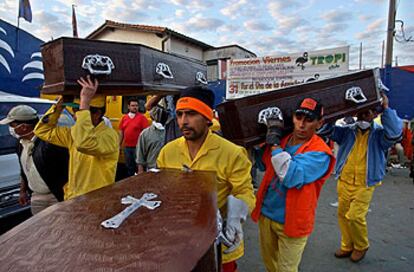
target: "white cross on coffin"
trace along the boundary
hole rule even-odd
[[[121,225],[124,220],[140,207],[143,206],[151,210],[155,209],[161,205],[161,201],[149,201],[159,196],[152,193],[144,193],[140,199],[135,198],[129,195],[121,199],[121,204],[132,204],[116,215],[102,222],[101,225],[106,228],[117,228]]]

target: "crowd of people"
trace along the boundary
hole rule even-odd
[[[99,86],[98,81],[88,77],[79,79],[81,88],[80,97],[68,102],[64,96],[40,119],[34,109],[23,105],[13,108],[0,123],[9,125],[10,133],[20,140],[18,153],[22,171],[20,201],[23,206],[31,200],[33,215],[59,201],[68,200],[114,183],[120,148],[124,153],[129,175],[140,174],[152,168],[165,168],[215,171],[216,175],[218,208],[225,223],[217,238],[222,243],[222,271],[237,271],[237,260],[244,255],[243,229],[242,225],[249,215],[258,223],[261,255],[267,271],[297,271],[307,240],[314,227],[318,198],[325,182],[333,172],[337,181],[338,199],[338,220],[341,236],[339,246],[333,255],[338,258],[347,258],[356,263],[364,258],[370,246],[368,236],[366,215],[375,189],[380,186],[385,174],[388,150],[398,141],[412,141],[412,137],[407,139],[407,132],[395,110],[389,109],[387,96],[382,94],[381,126],[373,121],[378,113],[374,110],[365,110],[357,113],[356,121],[340,125],[324,124],[323,102],[311,96],[300,100],[292,115],[294,127],[292,132],[282,137],[280,143],[265,143],[257,147],[263,155],[254,162],[263,166],[266,172],[255,195],[251,174],[252,163],[245,148],[228,141],[212,129],[217,122],[213,113],[214,93],[206,87],[196,86],[187,88],[178,96],[167,99],[168,108],[159,105],[162,96],[154,96],[147,104],[151,120],[150,126],[146,117],[138,112],[138,100],[128,101],[128,114],[124,115],[119,126],[119,135],[103,121],[105,110],[105,97],[96,93]],[[76,122],[72,128],[57,126],[57,121],[65,105],[73,108]],[[326,144],[326,138],[337,143],[339,147],[336,157],[331,147]]]

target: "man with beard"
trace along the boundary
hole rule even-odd
[[[227,219],[222,237],[223,245],[222,271],[236,271],[237,266],[235,261],[244,255],[243,233],[241,224],[253,207],[255,199],[250,174],[251,166],[246,150],[211,132],[209,128],[212,124],[214,96],[212,91],[203,87],[189,87],[182,92],[176,106],[176,113],[178,125],[183,135],[179,138],[166,144],[161,151],[157,161],[157,167],[164,168],[182,169],[184,167],[196,170],[215,171],[217,180],[218,207],[222,215]]]
[[[119,124],[120,142],[120,148],[123,143],[124,149],[125,161],[128,173],[128,176],[133,176],[137,170],[136,163],[136,146],[140,135],[143,130],[148,127],[148,121],[145,116],[138,111],[138,99],[130,99],[128,102],[128,113],[123,116]]]
[[[372,121],[378,115],[374,110],[367,110],[357,113],[357,123],[347,126],[334,126],[331,137],[339,146],[335,171],[338,182],[337,186],[338,198],[338,221],[341,233],[341,245],[334,255],[338,258],[345,258],[350,257],[351,261],[358,262],[364,258],[369,246],[366,216],[375,188],[380,185],[385,174],[386,160],[386,156],[388,149],[400,139],[402,134],[402,121],[397,115],[395,110],[388,108],[388,99],[385,94],[382,94],[382,104],[383,112],[381,118],[382,126]]]

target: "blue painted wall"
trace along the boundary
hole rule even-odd
[[[17,28],[3,20],[0,19],[0,91],[3,91],[20,95],[32,97],[38,97],[40,94],[40,90],[43,83],[43,68],[41,62],[40,47],[44,42],[25,31],[21,29],[18,30],[18,47],[16,42]]]
[[[395,109],[400,117],[405,119],[410,120],[414,118],[414,73],[409,71],[403,70],[397,67],[391,68],[389,76],[390,76],[389,82],[391,83],[387,87],[391,90],[387,93],[386,93],[389,98],[390,106],[391,108]],[[385,69],[381,69],[381,77],[383,82],[385,83]]]
[[[220,103],[224,101],[225,97],[226,89],[226,80],[216,80],[218,81],[214,81],[208,82],[208,87],[214,92],[215,96],[214,108]]]

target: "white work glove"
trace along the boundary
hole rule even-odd
[[[223,220],[221,215],[220,210],[217,210],[216,220],[217,228],[217,232],[216,241],[215,241],[217,245],[225,239],[223,232]]]
[[[243,232],[241,224],[245,221],[248,214],[248,208],[245,202],[234,197],[234,196],[230,195],[227,199],[227,219],[224,231],[220,236],[219,234],[220,241],[229,248],[224,251],[224,253],[228,253],[233,252],[237,248],[238,248],[240,244],[243,240]]]

